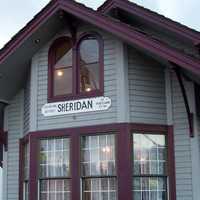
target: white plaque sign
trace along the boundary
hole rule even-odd
[[[90,98],[78,100],[68,101],[61,102],[49,103],[45,104],[42,108],[42,114],[45,116],[55,116],[69,114],[81,113],[88,112],[101,111],[109,109],[111,105],[111,99],[108,97],[97,97],[95,98]]]

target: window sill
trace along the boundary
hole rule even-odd
[[[104,92],[103,92],[99,90],[97,91],[93,91],[88,93],[86,92],[78,94],[71,94],[63,96],[48,97],[48,103],[58,102],[60,101],[64,101],[77,100],[87,98],[92,98],[99,97],[104,95]]]

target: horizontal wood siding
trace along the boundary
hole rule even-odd
[[[52,117],[44,117],[41,113],[41,109],[44,104],[47,103],[47,84],[48,56],[49,44],[38,52],[38,75],[37,110],[37,129],[40,130],[52,129],[72,127],[85,126],[99,124],[104,124],[111,123],[115,122],[117,117],[116,114],[116,104],[117,88],[116,79],[117,75],[116,64],[116,40],[111,36],[103,33],[104,45],[104,88],[105,94],[103,95],[112,98],[112,105],[110,109],[106,111],[79,114],[67,115]]]
[[[6,108],[7,110],[8,116],[7,120],[8,126],[8,143],[7,162],[7,200],[17,200],[18,198],[18,189],[19,185],[18,181],[19,161],[19,139],[23,133],[23,94],[22,92],[16,96],[10,103],[10,105]]]
[[[172,87],[173,109],[174,127],[174,131],[175,153],[176,175],[177,200],[193,200],[192,181],[192,174],[191,153],[191,149],[189,133],[189,128],[186,111],[184,103],[179,84],[175,75],[176,74],[173,74],[172,81]]]
[[[23,119],[24,127],[24,135],[25,135],[29,132],[30,128],[30,76],[28,76],[28,79],[27,79],[24,91],[24,121]]]
[[[197,118],[197,128],[198,132],[199,144],[199,152],[200,150],[200,118]]]
[[[128,71],[129,85],[130,117],[130,122],[145,123],[162,124],[166,124],[166,109],[165,90],[164,67],[159,64],[153,60],[142,54],[132,48],[128,48]]]

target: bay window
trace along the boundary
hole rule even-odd
[[[55,40],[51,46],[49,50],[49,54],[48,93],[48,97],[49,101],[71,99],[86,97],[91,96],[98,96],[103,94],[103,41],[100,35],[96,33],[84,33],[79,39],[75,40],[69,37],[62,37]]]
[[[103,125],[65,129],[41,131],[29,134],[29,143],[23,141],[23,154],[19,154],[24,158],[20,168],[21,174],[20,187],[22,191],[20,196],[20,200],[70,200],[74,199],[79,200],[120,200],[124,199],[145,200],[173,200],[176,196],[176,192],[173,141],[173,131],[172,127],[165,126],[132,124]]]
[[[40,151],[39,174],[40,196],[40,200],[69,200],[70,198],[70,158],[70,142],[68,138],[54,138],[50,139],[42,139],[40,142]]]
[[[99,136],[83,136],[81,144],[81,153],[82,157],[81,161],[82,183],[82,192],[83,200],[116,200],[117,198],[116,189],[117,191],[116,181],[117,183],[116,176],[116,172],[115,149],[115,135],[101,135]]]
[[[166,171],[167,163],[167,154],[166,139],[165,135],[154,134],[150,134],[134,133],[133,136],[133,192],[134,200],[167,200],[167,169]]]

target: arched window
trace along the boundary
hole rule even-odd
[[[49,66],[48,89],[48,101],[62,101],[72,99],[85,98],[99,96],[103,95],[104,82],[103,55],[103,41],[100,35],[92,32],[81,35],[76,42],[74,38],[66,37],[62,37],[55,40],[51,46],[49,52]]]
[[[91,33],[92,34],[87,34],[81,37],[79,41],[78,52],[78,68],[79,66],[78,75],[79,80],[78,91],[81,93],[91,93],[101,91],[103,90],[103,48],[102,44],[103,44],[101,37],[99,35]]]
[[[64,96],[65,96],[72,93],[73,88],[72,83],[73,83],[72,78],[73,80],[72,65],[72,41],[70,37],[64,37],[57,39],[52,45],[49,52],[49,69],[50,93],[49,97]]]

